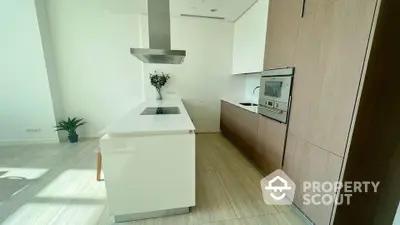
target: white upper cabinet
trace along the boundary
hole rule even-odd
[[[268,10],[269,0],[258,0],[250,9],[235,22],[234,27],[233,61],[232,66],[232,74],[259,72],[264,69],[264,61],[265,49],[267,26]]]

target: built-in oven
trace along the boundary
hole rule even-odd
[[[291,99],[291,92],[294,73],[294,68],[279,68],[275,69],[265,70],[262,74],[260,86],[259,103],[259,108],[258,113],[271,118],[283,123],[287,123],[288,119],[289,112]]]

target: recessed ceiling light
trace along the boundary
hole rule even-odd
[[[217,12],[219,10],[214,8],[209,11],[213,12]]]

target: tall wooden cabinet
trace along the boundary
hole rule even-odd
[[[297,13],[297,20],[294,24],[296,31],[294,43],[288,41],[290,36],[285,38],[286,33],[282,31],[276,35],[273,28],[288,19],[276,12],[282,9],[278,6],[287,1],[271,0],[268,31],[272,30],[272,34],[267,33],[267,52],[272,55],[279,55],[274,60],[267,56],[266,67],[288,66],[293,64],[296,68],[296,73],[294,79],[292,105],[283,168],[287,173],[297,184],[295,203],[315,224],[329,224],[334,210],[334,205],[325,206],[305,205],[302,198],[303,192],[301,182],[306,180],[319,181],[338,181],[340,177],[358,92],[372,27],[377,0],[305,0],[304,17]],[[288,10],[298,7],[299,2],[293,0],[293,6]],[[280,46],[281,53],[273,53],[278,51],[275,46]],[[290,46],[291,52],[283,47]],[[275,41],[281,43],[275,45]]]
[[[319,9],[313,14],[305,16],[301,21],[296,47],[295,59],[296,73],[293,88],[293,96],[289,132],[333,154],[343,157],[356,99],[367,49],[368,41],[371,29],[376,0],[365,0],[361,1],[347,0],[340,0]]]
[[[264,68],[274,68],[294,65],[294,58],[295,46],[302,5],[302,0],[270,0],[269,7],[266,44],[264,63]]]
[[[400,90],[399,86],[400,80],[398,69],[398,57],[400,50],[400,32],[393,32],[398,26],[397,21],[400,21],[400,0],[381,0],[377,18],[372,34],[370,52],[366,65],[359,97],[354,125],[346,159],[346,167],[343,173],[343,181],[369,181],[380,182],[377,193],[370,191],[366,193],[356,193],[352,196],[350,205],[341,205],[336,209],[334,224],[339,225],[363,224],[368,225],[391,225],[400,224],[400,220],[396,220],[395,215],[399,219],[400,213],[399,203],[400,199],[400,134],[399,130],[400,124]]]
[[[304,0],[304,11],[303,15],[306,16],[307,16],[314,13],[322,7],[323,7],[330,2],[337,1],[335,0]]]

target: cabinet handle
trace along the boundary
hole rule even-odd
[[[305,8],[306,0],[302,0],[301,14],[301,18],[303,18],[305,13]]]

